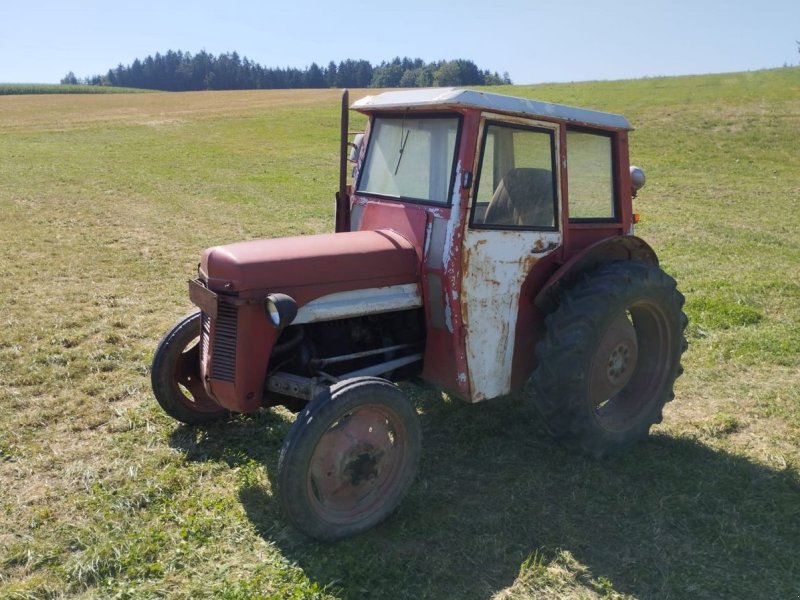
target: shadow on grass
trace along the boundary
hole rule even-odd
[[[256,530],[302,568],[308,577],[345,598],[486,598],[513,584],[522,563],[535,551],[548,563],[560,549],[567,550],[598,579],[606,578],[615,591],[643,598],[795,598],[800,587],[800,487],[796,473],[774,471],[737,456],[711,449],[696,440],[658,435],[613,460],[595,461],[571,454],[549,440],[530,410],[514,397],[476,406],[447,402],[411,387],[407,390],[417,397],[424,432],[423,456],[418,477],[407,499],[387,522],[361,536],[333,544],[317,543],[292,530],[282,519],[274,499],[262,486],[244,482],[238,494]],[[178,428],[172,439],[192,460],[225,459],[233,466],[254,460],[264,464],[268,477],[275,472],[280,442],[290,424],[266,412],[255,418],[203,431],[202,440]],[[587,593],[585,577],[576,575],[577,594]]]

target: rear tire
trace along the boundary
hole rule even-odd
[[[200,352],[199,341],[202,315],[198,312],[186,317],[176,324],[161,340],[154,355],[151,368],[151,384],[156,399],[165,412],[177,420],[190,425],[205,424],[225,419],[230,415],[229,411],[223,408],[205,391],[200,374]]]
[[[377,377],[358,377],[338,383],[316,396],[298,416],[285,440],[280,453],[277,481],[277,495],[284,513],[297,528],[313,538],[331,541],[354,535],[375,526],[391,514],[403,498],[415,476],[421,449],[421,428],[413,405],[396,385]]]
[[[661,421],[663,405],[674,398],[673,383],[682,372],[680,359],[687,346],[684,335],[687,319],[682,310],[684,298],[677,289],[675,280],[655,266],[637,262],[625,261],[604,264],[585,276],[578,284],[562,293],[559,307],[545,319],[546,335],[536,348],[538,366],[533,375],[534,403],[551,434],[568,446],[597,457],[609,455],[638,440],[646,438],[652,425]]]

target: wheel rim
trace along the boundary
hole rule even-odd
[[[387,407],[376,405],[363,405],[344,415],[323,433],[312,454],[307,480],[307,493],[312,506],[328,522],[343,525],[351,524],[364,520],[390,502],[402,492],[402,481],[409,467],[408,453],[409,441],[408,432],[399,415]]]
[[[175,366],[173,373],[173,392],[177,400],[189,410],[199,413],[218,413],[223,409],[207,394],[200,375],[200,345],[198,336],[182,347],[176,346]]]
[[[648,302],[634,303],[610,324],[593,353],[589,380],[591,401],[595,417],[604,428],[611,431],[623,431],[628,429],[657,403],[659,393],[666,380],[671,364],[669,359],[670,337],[666,316],[659,306]]]

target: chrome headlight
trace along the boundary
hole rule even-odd
[[[293,321],[296,316],[298,308],[294,299],[287,295],[277,293],[267,295],[264,302],[265,311],[272,325],[280,329],[287,327]]]

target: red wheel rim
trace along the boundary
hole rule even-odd
[[[408,434],[399,415],[387,407],[367,404],[345,414],[323,433],[313,451],[310,462],[307,479],[307,492],[312,505],[327,521],[342,524],[360,521],[381,508],[394,496],[401,491],[403,477],[409,468],[408,453]]]
[[[220,412],[221,408],[206,392],[200,374],[200,344],[191,342],[176,356],[174,375],[175,397],[189,410],[200,413],[213,413]]]
[[[610,324],[593,353],[589,381],[590,395],[595,417],[604,428],[610,431],[625,431],[655,404],[671,367],[669,352],[671,341],[666,315],[658,306],[652,303],[635,303]]]

